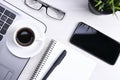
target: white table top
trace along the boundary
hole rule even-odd
[[[120,12],[117,12],[117,16],[118,18],[112,14],[110,15],[95,15],[90,12],[88,8],[88,0],[42,0],[47,3],[48,3],[53,6],[62,10],[66,13],[65,18],[61,21],[57,21],[52,19],[48,17],[46,17],[44,10],[40,11],[32,11],[30,12],[28,7],[26,7],[21,3],[19,1],[23,2],[25,0],[6,0],[12,2],[13,4],[17,4],[16,6],[21,6],[21,9],[23,9],[27,11],[33,16],[40,20],[46,24],[48,28],[46,35],[47,36],[51,37],[64,43],[81,52],[86,56],[91,58],[92,59],[96,62],[97,62],[97,66],[92,75],[90,79],[91,80],[120,80],[120,75],[119,77],[120,71],[120,56],[118,59],[115,65],[113,66],[110,65],[93,56],[86,52],[81,49],[80,49],[76,47],[71,44],[70,44],[69,40],[74,30],[75,29],[78,22],[84,22],[99,30],[100,31],[116,40],[119,42],[120,42],[120,23]],[[18,4],[17,3],[18,1]]]

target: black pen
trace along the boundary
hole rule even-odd
[[[52,66],[43,78],[42,80],[46,80],[52,72],[57,66],[58,65],[60,64],[66,55],[67,51],[65,50],[64,50],[54,63]]]

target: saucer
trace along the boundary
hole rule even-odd
[[[41,51],[44,46],[45,39],[45,35],[41,28],[43,25],[41,24],[38,25],[37,23],[33,23],[33,21],[25,20],[20,21],[22,20],[15,22],[13,22],[15,23],[11,25],[7,32],[6,37],[6,43],[7,47],[12,54],[18,57],[25,58],[33,57],[34,56],[41,52]],[[31,29],[31,31],[32,29],[35,35],[35,39],[33,43],[31,45],[27,46],[22,46],[17,43],[15,37],[16,39],[15,35],[16,36],[17,31],[21,29],[22,28],[26,28],[26,27]]]

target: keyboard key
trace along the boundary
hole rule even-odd
[[[2,40],[3,36],[1,34],[0,37],[0,42]]]
[[[16,15],[7,10],[6,10],[4,14],[13,19],[15,19]]]
[[[0,26],[3,26],[4,22],[0,20]]]
[[[2,15],[1,20],[6,21],[7,19],[8,18],[4,15]]]
[[[4,8],[0,6],[0,12],[3,13],[5,9],[6,8]]]
[[[0,12],[0,18],[2,14]]]
[[[6,22],[9,24],[12,24],[13,20],[9,18],[8,18]]]
[[[1,34],[5,34],[10,25],[6,24],[5,23],[0,32]]]

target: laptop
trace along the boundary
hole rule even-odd
[[[7,34],[9,29],[11,29],[11,26],[19,21],[23,20],[23,22],[27,20],[28,20],[36,24],[36,23],[41,25],[43,26],[40,26],[41,31],[44,33],[46,28],[44,24],[45,23],[43,23],[32,17],[19,10],[16,8],[1,0],[0,3],[0,80],[17,80],[22,72],[26,65],[30,59],[32,57],[27,56],[29,57],[22,57],[14,55],[15,54],[17,53],[12,53],[8,47],[8,45],[6,45],[6,34]],[[21,23],[19,24],[17,25],[19,26],[21,24],[23,24]],[[13,48],[13,50],[16,50],[16,48]]]

